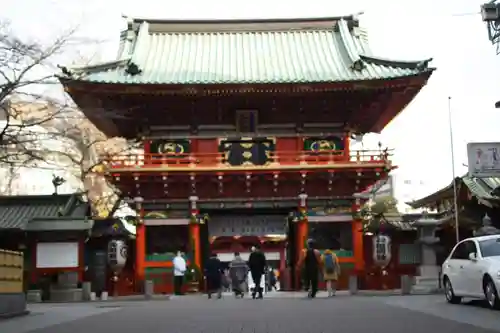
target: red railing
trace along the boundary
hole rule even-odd
[[[362,150],[351,150],[348,155],[343,151],[322,151],[318,153],[307,151],[274,151],[268,156],[267,163],[261,166],[266,166],[275,168],[280,167],[298,165],[326,165],[334,164],[343,165],[350,164],[354,165],[373,164],[379,164],[383,166],[389,163],[390,154],[386,151]],[[237,167],[240,165],[232,165],[227,161],[225,153],[202,153],[180,154],[122,154],[111,157],[103,157],[104,164],[113,169],[140,167],[167,167],[173,169],[183,167],[212,167],[216,166],[225,167]]]

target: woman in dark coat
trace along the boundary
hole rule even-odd
[[[207,286],[208,299],[212,297],[212,293],[217,293],[217,298],[221,299],[222,295],[222,279],[223,269],[221,261],[218,258],[216,253],[212,253],[210,257],[205,266],[205,275]]]

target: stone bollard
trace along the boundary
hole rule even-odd
[[[102,300],[100,301],[107,301],[108,299],[108,292],[106,291],[102,291],[100,299]]]
[[[145,280],[147,281],[144,281],[144,295],[146,299],[152,299],[154,292],[154,285],[153,281],[149,280]]]
[[[90,301],[96,301],[96,294],[95,292],[91,292],[90,295]]]
[[[349,291],[351,295],[354,295],[358,293],[358,277],[354,275],[350,275],[352,276],[349,276]]]
[[[28,303],[41,303],[42,301],[42,294],[41,290],[28,290],[27,294],[26,299]]]
[[[91,282],[83,282],[82,285],[82,297],[84,301],[90,301],[91,299],[90,294],[91,296]]]
[[[413,282],[412,279],[412,277],[408,275],[402,275],[401,278],[401,294],[403,295],[407,295],[411,294]]]

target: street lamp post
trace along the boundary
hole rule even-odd
[[[451,162],[453,182],[453,190],[454,208],[455,230],[455,235],[457,244],[460,241],[459,226],[458,198],[457,187],[455,168],[454,144],[453,135],[452,115],[451,102],[451,97],[448,97],[448,112],[450,145],[451,153]]]
[[[488,39],[490,40],[493,45],[496,45],[496,49],[497,55],[500,54],[500,4],[496,0],[492,0],[487,3],[485,3],[480,6],[481,10],[482,21],[486,23],[488,35]]]

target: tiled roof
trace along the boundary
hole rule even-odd
[[[415,75],[433,70],[427,66],[430,60],[414,61],[393,61],[372,56],[367,40],[366,32],[358,26],[358,20],[352,17],[309,20],[305,23],[298,20],[262,21],[193,21],[160,22],[134,19],[129,25],[129,30],[122,35],[121,53],[116,61],[82,68],[64,68],[62,78],[95,82],[123,84],[216,84],[336,82],[388,79]]]
[[[496,201],[500,202],[500,177],[490,177],[482,178],[470,177],[466,175],[460,178],[457,178],[457,182],[462,182],[469,190],[471,194],[481,200],[490,201]],[[448,199],[453,197],[453,181],[450,185],[431,194],[423,198],[408,203],[406,203],[414,208],[424,207],[429,204],[433,204],[437,201],[447,198]]]
[[[500,178],[496,177],[480,178],[463,177],[462,180],[464,184],[468,187],[472,194],[481,199],[492,200],[500,200],[499,193],[495,193],[500,187]]]
[[[80,197],[76,195],[36,195],[34,196],[0,196],[0,229],[16,229],[25,230],[29,222],[39,219],[48,219],[75,218],[73,219],[84,218],[89,212],[89,207],[88,203],[82,201]]]

